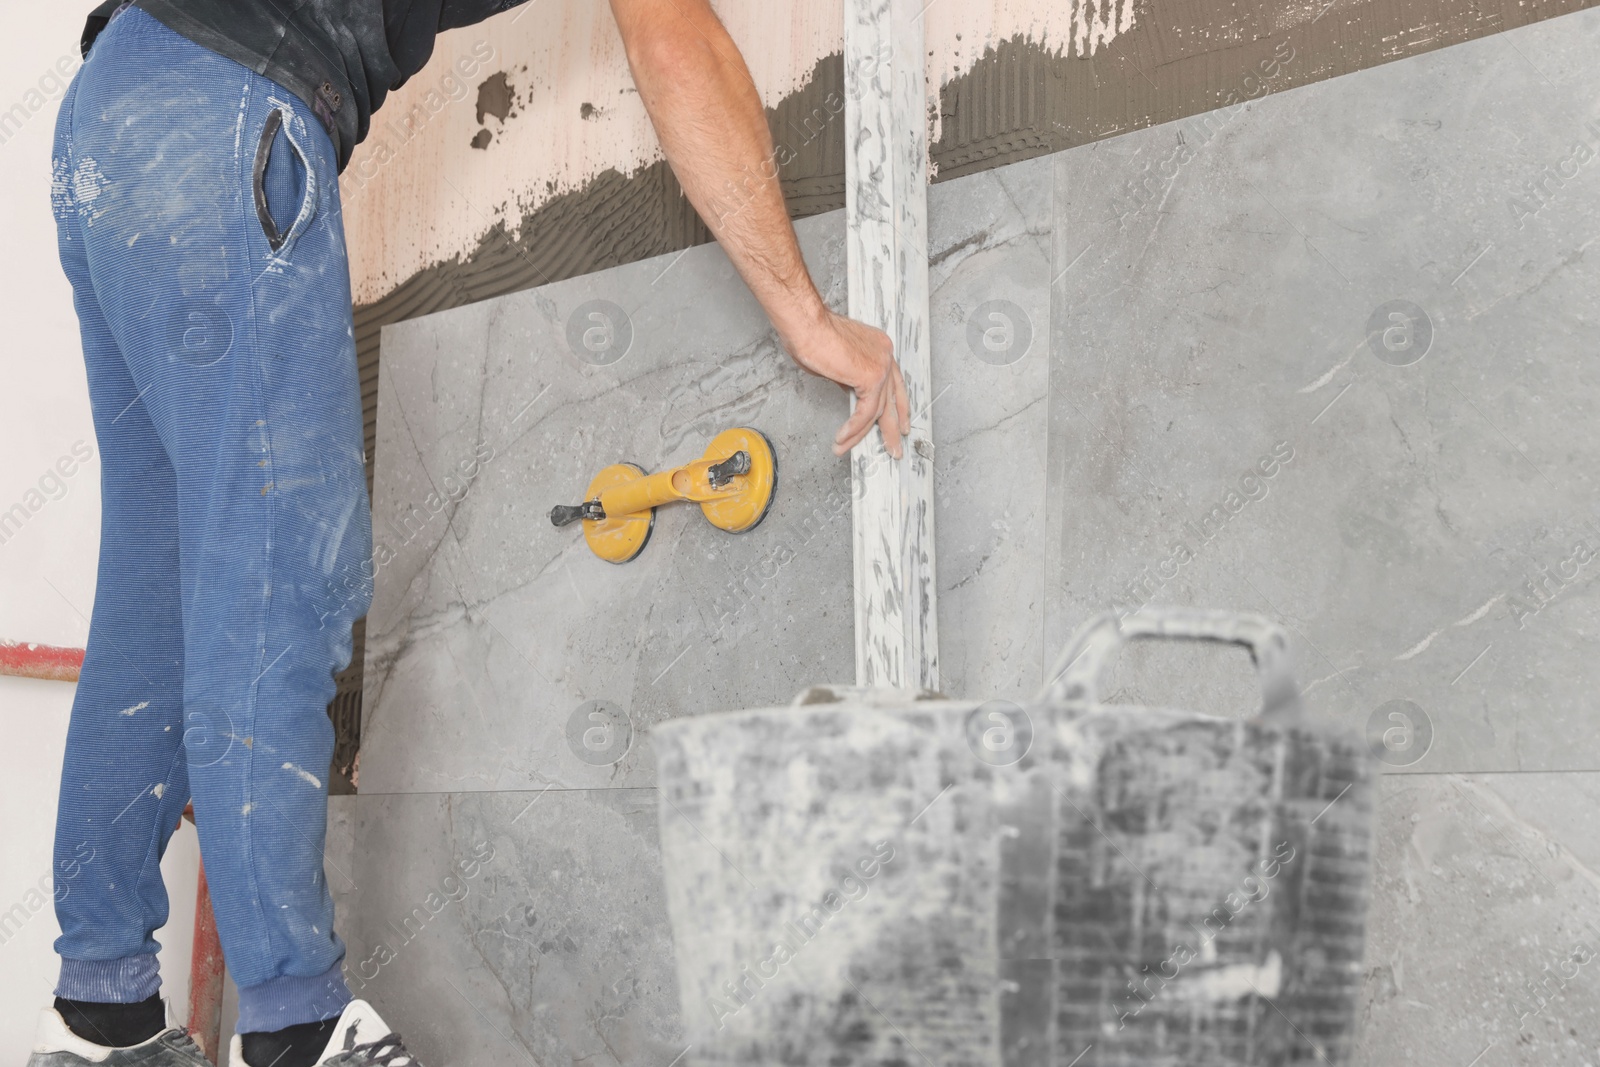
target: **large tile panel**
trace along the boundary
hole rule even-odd
[[[1355,1062],[1379,1067],[1412,1062],[1479,1064],[1483,1067],[1585,1067],[1600,1059],[1600,873],[1593,864],[1600,847],[1600,829],[1593,814],[1600,791],[1600,774],[1586,772],[1470,775],[1389,775],[1382,781],[1374,898],[1369,931],[1362,1045]]]
[[[1057,156],[1051,407],[1053,519],[1049,587],[1052,643],[1086,613],[1118,603],[1189,603],[1264,611],[1291,626],[1311,704],[1359,728],[1398,709],[1434,736],[1417,770],[1555,770],[1599,767],[1600,721],[1590,713],[1600,551],[1593,473],[1600,463],[1600,377],[1593,360],[1600,274],[1587,248],[1600,234],[1599,166],[1577,161],[1600,146],[1600,79],[1591,63],[1600,15],[1589,11]],[[1127,658],[1124,695],[1236,711],[1250,699],[1247,672],[1195,656],[1143,649]],[[1544,181],[1544,207],[1533,215],[1530,184]]]
[[[718,248],[698,249],[389,327],[385,332],[375,504],[378,575],[370,620],[361,786],[365,792],[646,785],[654,781],[648,726],[668,716],[783,702],[816,681],[854,678],[847,466],[827,449],[846,407],[839,389],[793,368]],[[1040,684],[1044,603],[1036,569],[1045,541],[1051,163],[1039,160],[934,187],[930,207],[935,398],[937,502],[945,689],[1009,696],[1031,694]],[[762,427],[778,445],[781,473],[778,497],[763,527],[737,538],[713,530],[689,507],[662,508],[651,543],[637,560],[620,568],[596,560],[572,530],[553,530],[543,516],[553,502],[576,502],[598,463],[627,458],[654,469],[696,457],[715,431],[736,423]],[[565,330],[600,300],[624,309],[632,341],[625,357],[599,367],[575,358]],[[613,705],[635,742],[616,763],[578,758],[569,740],[574,713],[594,699]],[[842,296],[841,212],[800,224],[808,259],[831,304]]]
[[[378,1004],[423,1062],[472,1067],[524,1063],[545,1067],[580,1067],[587,1063],[666,1067],[680,1051],[672,951],[660,872],[655,789],[617,789],[367,796],[359,797],[356,832],[361,843],[352,874],[358,888],[345,935],[349,945],[346,970],[353,992]]]
[[[1045,601],[1038,571],[1046,546],[1046,466],[1048,405],[1052,162],[1042,158],[932,186],[929,201],[931,351],[933,360],[937,571],[942,690],[959,696],[1025,698],[1038,691],[1047,655],[1042,647]]]
[[[654,780],[648,726],[662,717],[786,701],[817,678],[853,678],[848,469],[831,454],[832,435],[848,411],[841,389],[800,372],[779,348],[758,307],[718,248],[704,247],[386,328],[381,381],[374,514],[379,570],[369,623],[361,788],[368,792],[640,785]],[[553,528],[546,515],[556,503],[577,503],[600,466],[628,460],[654,470],[698,458],[715,432],[751,424],[771,436],[779,457],[781,484],[764,524],[737,537],[712,528],[693,506],[663,507],[642,556],[618,567],[589,552],[577,527]],[[837,300],[843,247],[837,215],[803,224],[804,247],[819,282]],[[573,354],[605,343],[607,320],[621,357],[597,366]],[[578,709],[591,700],[612,708],[592,724]]]

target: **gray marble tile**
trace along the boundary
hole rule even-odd
[[[423,1062],[475,1067],[520,1063],[544,1067],[571,1067],[588,1063],[666,1067],[680,1052],[673,960],[660,872],[655,789],[620,789],[360,796],[355,830],[361,844],[353,875],[359,888],[343,933],[350,946],[345,968],[354,992],[376,1004]]]
[[[648,785],[654,780],[648,726],[672,715],[785,702],[808,684],[854,678],[847,469],[826,447],[846,405],[837,388],[802,374],[779,351],[758,309],[719,249],[698,249],[389,327],[385,330],[374,502],[378,571],[370,627],[361,788],[366,792]],[[935,374],[945,383],[935,401],[945,688],[1013,696],[1033,693],[1041,677],[1043,601],[1034,573],[1044,550],[1050,162],[1038,160],[936,187],[930,202]],[[739,423],[764,428],[778,446],[782,478],[773,512],[756,532],[735,538],[710,528],[690,508],[663,508],[651,543],[639,559],[620,568],[595,560],[573,530],[552,530],[543,516],[551,503],[576,501],[597,463],[628,457],[653,469],[696,457],[714,431]],[[594,299],[625,306],[633,340],[623,359],[598,367],[574,359],[564,331],[574,309]],[[570,717],[588,700],[606,700],[626,714],[635,742],[619,762],[596,766],[577,758],[567,740]],[[841,212],[802,222],[803,244],[826,299],[843,303]]]
[[[1036,574],[1046,546],[1046,478],[1051,198],[1051,160],[1043,158],[935,185],[929,193],[931,338],[933,359],[937,569],[942,690],[952,694],[1019,699],[1033,696],[1044,671],[1043,631],[1044,596]]]
[[[1600,275],[1586,248],[1600,234],[1599,163],[1563,165],[1580,144],[1600,150],[1600,80],[1591,61],[1600,13],[1585,12],[1124,137],[1056,155],[1050,469],[1049,643],[1090,612],[1120,602],[1188,603],[1262,611],[1291,625],[1311,704],[1359,728],[1397,699],[1432,730],[1431,751],[1412,766],[1426,771],[1593,769],[1600,722],[1585,710],[1595,672],[1589,647],[1600,621],[1594,589],[1600,545],[1592,482],[1600,452],[1600,376],[1589,359]],[[1248,673],[1217,659],[1144,650],[1127,658],[1121,697],[1235,710],[1250,698]],[[1574,171],[1533,215],[1516,206],[1548,165]]]
[[[1583,1067],[1600,1055],[1600,873],[1592,864],[1600,849],[1600,829],[1593,815],[1600,775],[1582,772],[1466,775],[1389,775],[1382,782],[1374,897],[1367,953],[1363,1036],[1355,1063],[1381,1065],[1415,1062],[1496,1064],[1532,1067]]]
[[[337,915],[344,915],[353,905],[356,886],[353,875],[356,861],[358,844],[356,834],[357,810],[354,795],[330,796],[324,854],[324,871]]]
[[[831,454],[832,435],[848,411],[841,389],[803,373],[779,350],[761,312],[718,248],[704,247],[401,324],[385,329],[374,499],[377,575],[369,624],[361,789],[369,792],[641,785],[654,780],[648,727],[662,717],[785,701],[819,678],[853,678],[847,466]],[[715,529],[691,506],[661,508],[651,541],[639,558],[619,567],[592,556],[576,527],[553,529],[546,516],[552,504],[579,502],[590,479],[603,465],[628,459],[654,470],[698,458],[714,433],[751,424],[771,436],[779,456],[781,484],[764,524],[738,537]],[[567,325],[598,299],[622,308],[631,338],[624,356],[604,365],[585,364],[568,344]],[[829,299],[842,300],[839,218],[833,216],[801,226],[806,254]],[[624,754],[582,752],[568,742],[572,718],[592,699],[617,708],[612,741]]]

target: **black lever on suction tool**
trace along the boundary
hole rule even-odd
[[[606,516],[597,499],[578,505],[557,505],[550,511],[550,518],[554,526],[561,527],[580,520],[604,520]]]

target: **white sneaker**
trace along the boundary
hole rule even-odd
[[[422,1067],[406,1050],[398,1036],[386,1025],[371,1005],[361,1000],[353,1000],[342,1012],[328,1045],[316,1062],[316,1067]],[[241,1038],[237,1034],[232,1037],[229,1063],[244,1067],[268,1067],[247,1064],[243,1056]],[[58,1067],[52,1063],[44,1067]]]
[[[59,1013],[52,1008],[43,1013],[37,1030],[35,1045],[26,1067],[81,1067],[91,1064],[101,1067],[212,1067],[185,1030],[175,1028],[167,1030],[137,1045],[125,1047],[100,1046],[80,1037],[69,1028]]]

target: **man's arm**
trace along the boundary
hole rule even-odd
[[[774,149],[761,101],[739,50],[706,0],[611,0],[635,82],[677,179],[770,318],[788,352],[802,368],[840,383],[855,394],[857,408],[835,437],[835,453],[847,452],[878,423],[887,449],[898,458],[910,420],[906,393],[889,337],[881,331],[828,310],[804,265],[776,175]]]

